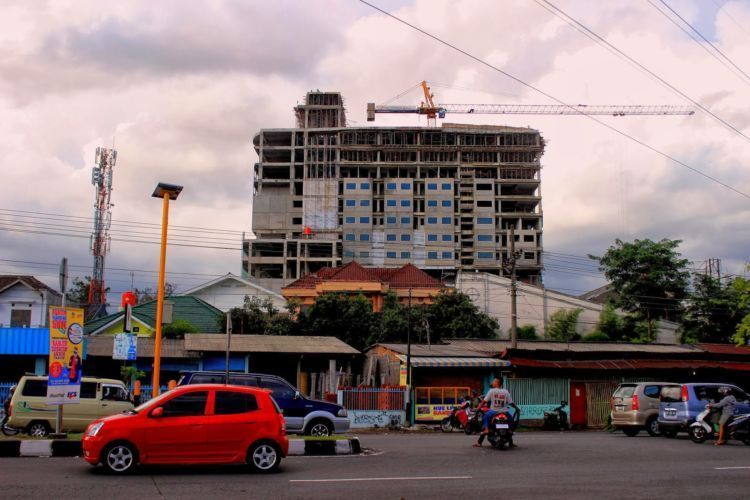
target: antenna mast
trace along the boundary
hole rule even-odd
[[[93,268],[88,297],[88,303],[91,308],[91,316],[96,317],[103,311],[106,303],[106,296],[104,280],[104,267],[105,257],[109,252],[109,248],[111,241],[109,232],[111,224],[111,197],[113,173],[113,168],[116,162],[117,152],[113,149],[100,147],[96,149],[95,164],[93,168],[91,181],[95,188],[94,222],[90,245],[90,251],[94,257]]]

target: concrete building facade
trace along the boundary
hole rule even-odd
[[[509,256],[509,228],[515,228],[515,244],[520,253],[517,265],[520,280],[539,283],[542,267],[542,212],[540,171],[545,142],[538,131],[528,128],[497,126],[444,124],[440,127],[347,127],[343,99],[339,93],[309,92],[303,104],[296,106],[297,129],[262,129],[253,139],[259,159],[254,168],[253,231],[257,239],[245,241],[243,253],[243,277],[274,290],[322,267],[334,267],[355,260],[366,266],[399,267],[409,262],[424,270],[479,270],[498,275],[508,274],[503,264]]]

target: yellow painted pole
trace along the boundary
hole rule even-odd
[[[154,347],[153,380],[152,378],[152,397],[159,396],[160,372],[160,357],[161,351],[162,329],[165,277],[165,269],[167,238],[168,217],[169,205],[169,193],[164,193],[163,198],[162,230],[161,239],[160,260],[156,318],[156,329]]]

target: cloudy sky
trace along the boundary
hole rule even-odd
[[[293,127],[292,107],[311,89],[340,90],[346,99],[350,124],[364,126],[366,102],[384,102],[423,79],[433,82],[438,103],[550,103],[547,98],[356,1],[130,1],[4,1],[0,18],[0,251],[0,273],[31,273],[56,285],[56,261],[67,255],[76,274],[91,274],[88,247],[94,192],[90,179],[96,146],[116,146],[118,159],[114,175],[112,244],[105,281],[115,293],[136,286],[155,286],[161,202],[150,197],[157,180],[185,185],[182,196],[172,207],[173,242],[191,246],[170,246],[168,261],[169,279],[182,291],[226,272],[241,273],[241,233],[251,231],[251,168],[257,158],[250,143],[259,128]],[[724,272],[740,273],[749,257],[750,201],[583,117],[483,116],[453,115],[450,121],[528,126],[539,129],[547,141],[542,182],[545,250],[572,256],[601,253],[617,238],[680,238],[683,252],[699,268],[707,258],[721,258]],[[569,104],[687,104],[683,98],[563,22],[533,0],[396,1],[372,0],[376,4]],[[750,0],[666,0],[668,4],[740,69],[711,57],[709,43],[697,43],[668,19],[681,23],[659,0],[594,1],[554,0],[554,4],[742,132],[750,137]],[[750,193],[750,141],[701,112],[689,117],[606,117],[602,120],[745,193]],[[582,258],[559,256],[547,259],[546,285],[577,294],[604,283]],[[420,124],[419,116],[378,116],[378,124]],[[420,95],[411,92],[398,103],[417,104]]]

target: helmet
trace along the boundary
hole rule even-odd
[[[723,386],[719,388],[718,391],[720,395],[725,396],[731,393],[731,389],[729,387]]]

